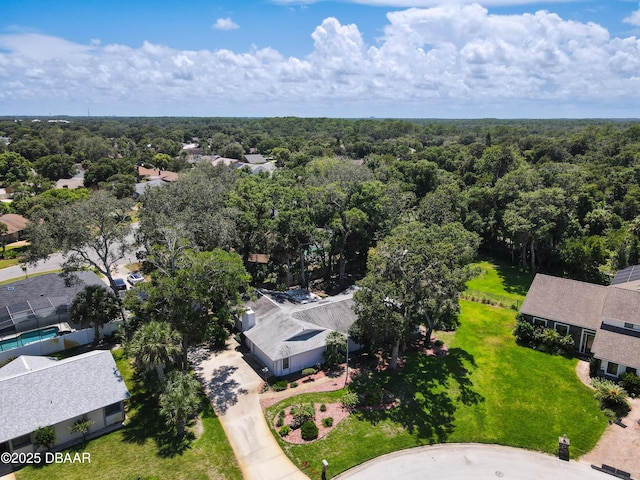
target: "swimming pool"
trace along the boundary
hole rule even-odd
[[[55,327],[48,327],[23,333],[14,338],[6,340],[0,342],[0,351],[5,351],[45,339],[52,338],[58,335],[59,329],[56,325]]]

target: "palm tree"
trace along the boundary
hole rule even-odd
[[[165,388],[159,399],[160,408],[160,412],[165,418],[166,424],[171,427],[175,428],[178,438],[183,438],[187,421],[198,413],[201,403],[199,395],[200,384],[196,378],[189,372],[175,370],[169,374]]]
[[[182,350],[182,337],[180,333],[172,328],[168,322],[156,321],[149,322],[151,323],[144,324],[138,329],[130,340],[129,347],[131,355],[135,357],[136,366],[144,371],[150,371],[155,369],[160,382],[164,382],[164,369],[175,362],[180,355]]]
[[[79,292],[71,303],[70,312],[71,320],[83,326],[93,324],[95,334],[94,343],[97,344],[100,337],[100,329],[102,326],[118,317],[121,313],[116,296],[104,286],[100,285],[89,285]]]

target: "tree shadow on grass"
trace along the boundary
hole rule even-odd
[[[474,390],[469,376],[475,365],[474,357],[460,348],[452,348],[444,358],[419,354],[407,355],[403,371],[395,373],[364,371],[354,377],[350,389],[371,406],[358,409],[358,414],[362,419],[375,424],[384,420],[389,420],[400,424],[409,432],[416,435],[417,439],[423,442],[433,443],[446,441],[455,428],[455,413],[459,404],[472,405],[482,402],[484,398]]]
[[[151,439],[156,443],[158,456],[163,458],[172,457],[184,453],[190,446],[195,437],[192,432],[187,432],[182,438],[178,437],[173,429],[167,426],[164,417],[159,413],[158,394],[154,394],[152,388],[147,388],[142,384],[137,382],[130,391],[131,395],[129,406],[130,416],[122,432],[122,437],[125,442],[134,443],[140,445]]]
[[[519,295],[526,296],[527,293],[533,280],[533,276],[528,272],[524,272],[517,267],[503,262],[498,262],[494,260],[490,260],[495,264],[497,274],[501,281],[506,292]]]

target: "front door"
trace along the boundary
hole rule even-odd
[[[592,352],[591,350],[594,338],[595,338],[595,331],[587,330],[583,330],[581,337],[580,352],[586,355],[590,355]]]

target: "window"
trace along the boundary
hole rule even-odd
[[[625,372],[630,373],[636,374],[637,376],[637,369],[632,367],[626,367]]]
[[[12,440],[13,447],[14,451],[16,449],[22,448],[31,444],[31,439],[30,434],[28,434],[16,438]]]
[[[608,362],[606,370],[606,373],[610,375],[617,376],[618,374],[618,363]]]
[[[289,369],[290,365],[289,362],[289,358],[287,357],[282,360],[282,369],[284,370]]]
[[[559,323],[555,323],[555,329],[560,335],[565,336],[569,334],[569,326],[565,324]]]
[[[539,326],[546,327],[547,323],[547,321],[548,320],[537,317],[534,317],[533,320],[533,324],[537,326]]]
[[[624,324],[624,328],[630,329],[634,329],[634,324],[632,323],[625,322]]]
[[[109,405],[104,408],[105,415],[108,416],[113,415],[117,413],[121,413],[122,411],[121,403],[119,402]]]

